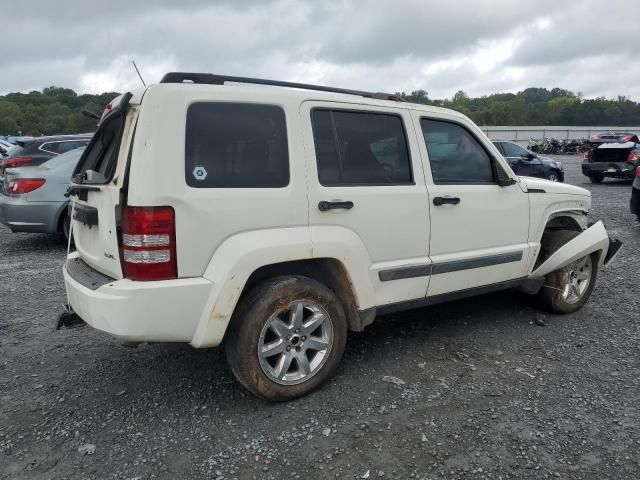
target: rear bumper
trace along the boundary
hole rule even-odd
[[[58,215],[65,202],[31,202],[21,197],[13,197],[0,194],[0,222],[8,227],[15,232],[52,233],[57,233],[57,225]]]
[[[634,178],[635,167],[633,164],[626,162],[584,162],[582,165],[582,173],[587,176],[598,176],[616,178]]]
[[[71,307],[84,321],[93,327],[125,341],[188,342],[192,340],[214,284],[203,278],[196,278],[143,282],[132,281],[127,279],[113,280],[108,283],[100,282],[100,286],[94,289],[89,282],[76,273],[70,274],[66,264],[63,268],[65,284]],[[76,253],[69,258],[78,258]]]

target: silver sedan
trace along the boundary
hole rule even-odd
[[[72,174],[85,147],[82,147],[57,156],[36,167],[25,167],[6,169],[6,180],[0,191],[0,222],[7,226],[14,232],[59,233],[63,233],[68,236],[69,220],[67,214],[67,206],[69,201],[65,194],[69,186]]]

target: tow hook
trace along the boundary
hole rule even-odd
[[[76,328],[86,326],[86,322],[77,315],[68,303],[64,307],[65,311],[60,314],[57,318],[55,330],[59,330],[64,327],[69,328]]]

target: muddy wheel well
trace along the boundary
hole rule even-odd
[[[341,301],[346,313],[350,330],[361,331],[369,322],[358,312],[357,303],[349,276],[344,266],[340,261],[330,258],[321,258],[319,259],[292,261],[268,265],[261,267],[252,273],[246,283],[242,293],[241,298],[249,291],[262,282],[270,278],[286,275],[300,275],[308,277],[320,282],[332,290]]]

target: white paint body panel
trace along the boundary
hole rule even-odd
[[[195,348],[219,345],[249,276],[262,266],[295,260],[330,258],[340,261],[348,275],[359,311],[530,276],[546,223],[557,215],[568,216],[584,227],[590,206],[589,192],[579,188],[538,179],[518,179],[482,132],[464,115],[440,108],[370,99],[346,95],[275,88],[232,86],[162,84],[133,95],[137,121],[134,141],[129,130],[113,182],[98,193],[90,193],[89,202],[99,208],[100,231],[81,230],[77,254],[97,270],[114,278],[113,282],[91,291],[63,273],[72,307],[91,325],[125,340],[190,342]],[[192,188],[186,185],[184,162],[185,118],[189,104],[200,101],[249,102],[281,106],[286,116],[291,180],[285,188],[259,189]],[[412,162],[414,185],[358,187],[323,187],[318,180],[310,112],[315,105],[400,114],[403,120]],[[134,282],[123,278],[117,253],[118,193],[123,183],[127,142],[132,150],[127,204],[135,206],[172,205],[176,214],[178,279],[153,282]],[[506,188],[495,185],[434,185],[419,120],[422,115],[465,124],[517,183]],[[381,282],[378,274],[384,270],[493,256],[521,250],[522,260],[460,271]],[[551,269],[587,251],[606,251],[604,226],[586,231],[542,265]],[[318,211],[319,200],[353,200],[353,210]],[[431,199],[437,195],[455,195],[463,199],[460,205],[435,207]],[[103,254],[114,252],[114,263]],[[533,188],[547,193],[526,193]]]

